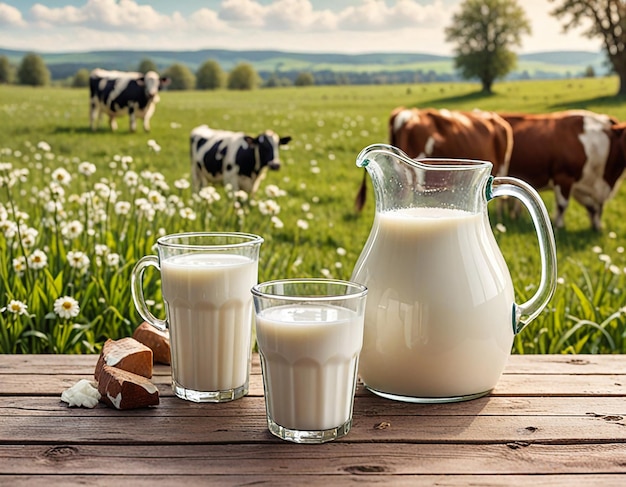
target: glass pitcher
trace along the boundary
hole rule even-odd
[[[489,393],[497,383],[511,351],[514,336],[539,314],[553,295],[556,284],[556,252],[553,231],[545,206],[536,191],[523,181],[514,178],[490,176],[492,164],[484,161],[441,159],[412,160],[398,148],[381,144],[367,147],[357,156],[357,166],[365,168],[372,179],[376,200],[376,210],[372,230],[353,271],[351,279],[368,287],[363,348],[360,357],[359,373],[367,388],[378,395],[392,399],[413,402],[449,402],[473,399]],[[510,196],[519,199],[529,211],[537,233],[541,258],[541,279],[536,293],[525,303],[517,304],[509,271],[492,232],[488,217],[487,202],[498,196]]]

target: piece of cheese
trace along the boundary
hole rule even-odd
[[[97,383],[85,379],[81,379],[75,384],[62,392],[61,400],[67,403],[71,407],[81,407],[94,408],[98,403],[101,396],[97,388]]]

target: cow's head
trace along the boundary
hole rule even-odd
[[[269,129],[255,138],[247,136],[246,140],[250,146],[258,150],[260,169],[266,166],[273,170],[276,170],[280,168],[279,148],[281,145],[285,145],[291,140],[291,136],[281,137]]]
[[[147,71],[144,75],[137,79],[137,83],[144,88],[148,97],[153,97],[158,94],[159,89],[166,85],[170,83],[170,79],[165,77],[160,77],[156,72],[152,71]]]

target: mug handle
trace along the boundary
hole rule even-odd
[[[541,264],[541,278],[538,290],[529,300],[521,304],[514,304],[513,323],[513,330],[516,335],[535,318],[536,318],[552,297],[556,288],[557,270],[556,243],[550,219],[546,208],[537,191],[527,183],[519,179],[511,177],[491,177],[487,187],[487,201],[499,196],[511,196],[520,200],[528,210],[534,225],[537,234],[540,252]]]
[[[141,317],[148,323],[157,329],[164,332],[167,330],[167,322],[156,317],[151,313],[146,304],[143,292],[143,276],[146,268],[152,266],[160,271],[160,266],[157,256],[153,255],[148,255],[141,258],[136,264],[131,274],[131,295],[136,308]]]

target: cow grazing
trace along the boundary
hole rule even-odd
[[[511,126],[496,113],[477,110],[466,112],[446,110],[408,108],[398,107],[392,111],[389,121],[389,138],[390,144],[402,150],[411,158],[445,158],[485,160],[493,163],[493,175],[507,175],[513,143]],[[361,210],[365,200],[366,180],[365,175],[355,203],[357,211]]]
[[[615,118],[580,109],[546,114],[500,114],[513,128],[514,144],[509,174],[526,181],[538,190],[553,186],[556,199],[555,227],[564,227],[564,214],[572,197],[587,209],[593,229],[601,230],[601,219],[604,203],[615,193],[625,168],[626,140],[626,124],[619,124]]]
[[[144,74],[136,72],[107,71],[100,69],[94,69],[90,75],[90,124],[92,130],[96,131],[102,112],[109,116],[111,128],[114,132],[117,128],[116,117],[128,114],[131,132],[136,131],[136,117],[143,119],[143,127],[147,133],[150,129],[150,119],[154,112],[156,104],[159,100],[159,89],[169,83],[169,79],[160,77],[156,72],[150,71]]]
[[[247,136],[242,132],[236,132],[212,129],[206,125],[201,125],[191,130],[191,172],[193,184],[196,191],[207,185],[218,183],[231,186],[233,191],[242,190],[251,194],[255,193],[268,168],[275,170],[280,169],[279,146],[287,144],[291,140],[289,136],[281,138],[271,130],[266,131],[256,137]]]

